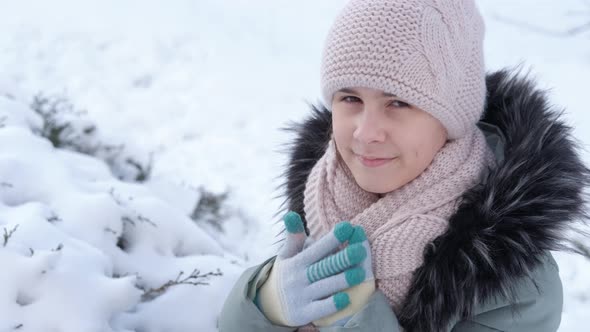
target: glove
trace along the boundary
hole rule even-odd
[[[315,326],[323,327],[328,326],[344,326],[353,315],[362,310],[369,301],[376,288],[376,284],[372,267],[372,261],[370,245],[362,226],[354,226],[354,230],[348,244],[353,245],[358,243],[362,244],[368,256],[359,264],[365,273],[365,280],[360,284],[342,291],[349,296],[350,304],[342,310],[329,316],[313,322]]]
[[[271,322],[285,326],[296,327],[306,325],[313,321],[333,314],[347,307],[350,303],[349,295],[340,291],[359,284],[365,280],[366,272],[359,264],[364,261],[368,253],[365,246],[361,243],[355,243],[344,248],[339,248],[353,236],[355,228],[348,222],[343,222],[336,224],[333,230],[304,249],[307,237],[301,218],[297,213],[290,211],[283,218],[287,232],[285,244],[281,249],[274,263],[267,279],[258,290],[255,301],[258,307]]]

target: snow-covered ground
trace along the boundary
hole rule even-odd
[[[289,137],[278,129],[290,121],[300,119],[308,112],[307,103],[319,100],[319,66],[323,37],[344,0],[301,1],[273,0],[196,0],[0,1],[0,191],[0,331],[216,331],[216,318],[224,299],[241,271],[275,253],[279,200],[274,198],[285,158],[279,151]],[[567,38],[556,33],[590,20],[590,2],[582,0],[551,1],[478,0],[487,23],[486,60],[489,70],[524,63],[544,87],[552,90],[553,103],[564,108],[577,136],[587,145],[590,141],[586,78],[590,76],[590,31]],[[152,177],[146,182],[120,181],[101,159],[53,148],[49,141],[36,135],[44,120],[29,108],[35,94],[66,96],[76,109],[88,111],[82,120],[97,124],[97,141],[125,145],[125,154],[143,162],[153,153]],[[590,307],[590,260],[556,252],[566,297],[561,331],[583,331]],[[217,195],[229,191],[222,230],[189,216],[202,196],[200,186]]]

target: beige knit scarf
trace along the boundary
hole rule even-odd
[[[459,139],[448,141],[437,154],[429,167],[416,178],[403,186],[380,197],[376,194],[365,191],[357,185],[350,171],[338,154],[332,138],[325,153],[313,168],[308,178],[304,195],[304,207],[306,219],[313,238],[318,238],[327,232],[337,223],[344,220],[364,227],[371,244],[374,270],[378,288],[382,290],[389,299],[394,311],[398,310],[410,285],[412,271],[421,265],[424,247],[446,229],[450,217],[455,211],[463,193],[479,181],[487,166],[492,166],[494,162],[493,154],[486,144],[485,135],[476,126],[472,132]]]

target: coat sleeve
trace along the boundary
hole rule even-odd
[[[265,280],[266,273],[274,262],[275,256],[257,266],[252,267],[246,270],[240,277],[233,287],[225,301],[218,319],[218,328],[220,332],[237,332],[235,331],[248,332],[260,331],[267,332],[280,332],[295,331],[297,328],[276,325],[272,324],[264,315],[253,302],[257,287]]]
[[[499,301],[495,299],[489,303],[481,306],[474,317],[459,322],[452,328],[452,332],[482,332],[497,331],[550,332],[557,331],[560,323],[563,304],[563,291],[557,264],[550,253],[547,253],[546,259],[533,271],[532,279],[523,279],[518,282],[517,287],[518,300],[516,304],[511,305],[505,301]],[[535,288],[535,281],[539,288]]]
[[[318,330],[321,332],[363,332],[376,331],[399,332],[401,331],[397,318],[390,305],[386,297],[380,290],[376,290],[369,299],[368,303],[362,308],[362,310],[353,315],[345,325],[340,327],[323,327]]]
[[[218,321],[218,328],[220,332],[230,332],[239,331],[248,332],[252,331],[277,332],[296,331],[297,328],[275,325],[269,321],[253,302],[256,294],[256,288],[264,282],[267,272],[274,262],[276,256],[257,266],[247,269],[240,277],[230,292],[223,305]],[[375,291],[362,310],[353,315],[344,326],[319,328],[319,332],[351,332],[378,331],[399,332],[400,328],[396,317],[390,306],[386,297],[381,291]]]

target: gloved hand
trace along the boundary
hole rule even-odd
[[[354,243],[342,249],[340,247],[355,234],[355,228],[348,222],[343,222],[336,224],[334,229],[304,249],[304,245],[307,238],[301,218],[297,213],[290,211],[283,218],[287,232],[285,244],[281,249],[273,265],[268,278],[259,289],[255,301],[260,309],[271,322],[282,325],[295,327],[305,325],[315,320],[329,316],[347,307],[350,303],[349,295],[340,291],[362,283],[368,275],[372,276],[372,271],[365,271],[364,267],[359,265],[370,254],[363,243]]]
[[[367,257],[359,264],[365,272],[365,279],[361,284],[354,286],[342,291],[349,296],[350,303],[346,308],[336,313],[313,322],[315,326],[344,326],[352,316],[361,310],[369,301],[376,288],[375,278],[373,273],[372,262],[371,249],[363,227],[358,225],[354,227],[354,231],[348,243],[349,245],[362,244],[367,253]]]

